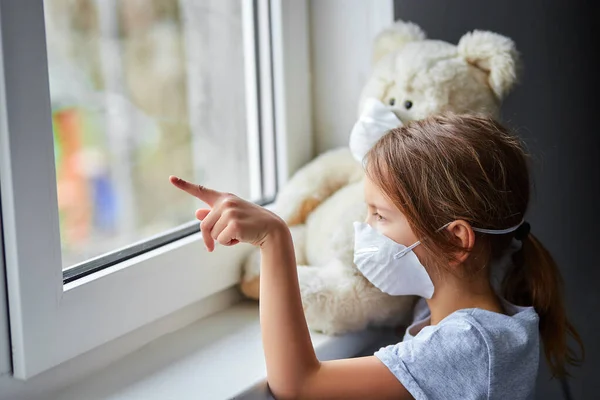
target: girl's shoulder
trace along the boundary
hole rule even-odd
[[[515,305],[501,298],[505,314],[498,313],[478,308],[461,309],[449,315],[434,327],[429,325],[430,312],[425,301],[419,301],[415,308],[413,322],[407,330],[405,339],[411,339],[419,335],[423,336],[430,335],[434,332],[443,333],[455,333],[464,334],[475,328],[474,333],[483,335],[488,340],[488,333],[497,333],[515,330],[530,334],[538,332],[539,317],[533,307],[524,307]]]
[[[528,307],[518,306],[501,299],[505,314],[499,313],[477,308],[456,311],[454,318],[461,319],[465,319],[478,328],[483,334],[491,339],[495,336],[510,333],[514,335],[521,335],[539,337],[539,316],[533,307]]]
[[[501,314],[479,309],[462,309],[450,315],[436,325],[423,327],[414,338],[381,349],[375,354],[402,382],[416,398],[460,398],[462,390],[468,386],[471,393],[488,393],[489,398],[495,398],[492,394],[497,390],[512,392],[510,387],[505,387],[505,382],[514,382],[518,380],[523,383],[519,389],[528,394],[534,386],[538,366],[539,349],[538,317],[532,307],[505,307],[507,314]],[[451,380],[460,384],[461,392],[453,392],[448,384]],[[431,380],[436,376],[440,377],[440,381]],[[456,376],[447,376],[456,372]]]

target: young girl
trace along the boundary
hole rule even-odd
[[[321,362],[315,356],[302,308],[291,236],[284,222],[271,212],[230,194],[221,193],[171,176],[173,184],[207,203],[212,208],[197,210],[196,217],[201,220],[201,231],[208,250],[213,251],[215,241],[226,246],[246,241],[261,248],[260,315],[269,386],[276,398],[405,399],[530,399],[534,397],[540,338],[553,376],[565,377],[567,364],[577,364],[581,359],[566,345],[569,334],[583,350],[580,338],[566,317],[559,272],[549,253],[529,231],[529,224],[523,223],[530,196],[530,184],[525,154],[518,139],[492,119],[476,116],[447,114],[418,121],[390,131],[378,141],[366,156],[365,196],[369,212],[367,222],[356,224],[355,262],[368,280],[387,293],[402,294],[408,285],[419,288],[427,302],[431,317],[409,327],[402,342],[383,348],[370,357]],[[522,247],[513,256],[513,266],[507,271],[493,271],[491,261],[506,253],[516,238]],[[503,272],[502,287],[496,290],[490,277]]]

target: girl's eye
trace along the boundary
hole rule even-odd
[[[390,106],[394,106],[395,104],[395,98],[390,98],[388,102]]]
[[[378,222],[379,221],[380,221],[384,219],[379,213],[373,213],[372,215],[376,217]]]

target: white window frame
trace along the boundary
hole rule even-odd
[[[10,353],[10,341],[8,319],[8,309],[6,287],[6,276],[5,272],[2,227],[2,216],[0,211],[0,378],[4,375],[10,373],[12,369]],[[3,103],[3,99],[0,96],[0,103]],[[0,66],[0,74],[1,72],[1,64]]]
[[[239,282],[241,261],[250,248],[242,245],[207,253],[197,233],[150,251],[67,284],[63,285],[50,101],[43,7],[43,0],[0,2],[0,185],[10,328],[12,370],[15,378],[25,380],[105,343],[218,292],[231,288]],[[313,156],[310,107],[308,20],[307,0],[241,0],[243,4],[245,30],[258,32],[259,47],[270,49],[266,54],[246,45],[246,76],[256,75],[254,56],[271,58],[272,85],[266,97],[262,89],[259,100],[249,95],[248,114],[249,138],[257,137],[256,112],[270,106],[272,110],[271,146],[277,149],[273,160],[278,170],[277,183],[281,184],[297,169]],[[270,15],[270,29],[256,29],[251,11]],[[254,168],[248,178],[255,181],[261,176]],[[249,143],[250,156],[259,150],[255,143]],[[257,90],[250,80],[246,91]],[[7,318],[0,307],[0,318]]]

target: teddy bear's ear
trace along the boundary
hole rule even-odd
[[[372,58],[373,65],[374,64],[387,54],[400,49],[410,42],[425,40],[426,39],[426,35],[422,29],[414,23],[398,20],[393,25],[379,33],[375,39]]]
[[[476,31],[465,34],[458,43],[458,52],[462,56],[471,64],[481,69],[489,74],[488,80],[491,88],[499,100],[506,97],[517,81],[520,68],[520,61],[518,52],[514,43],[510,38],[488,31]]]

